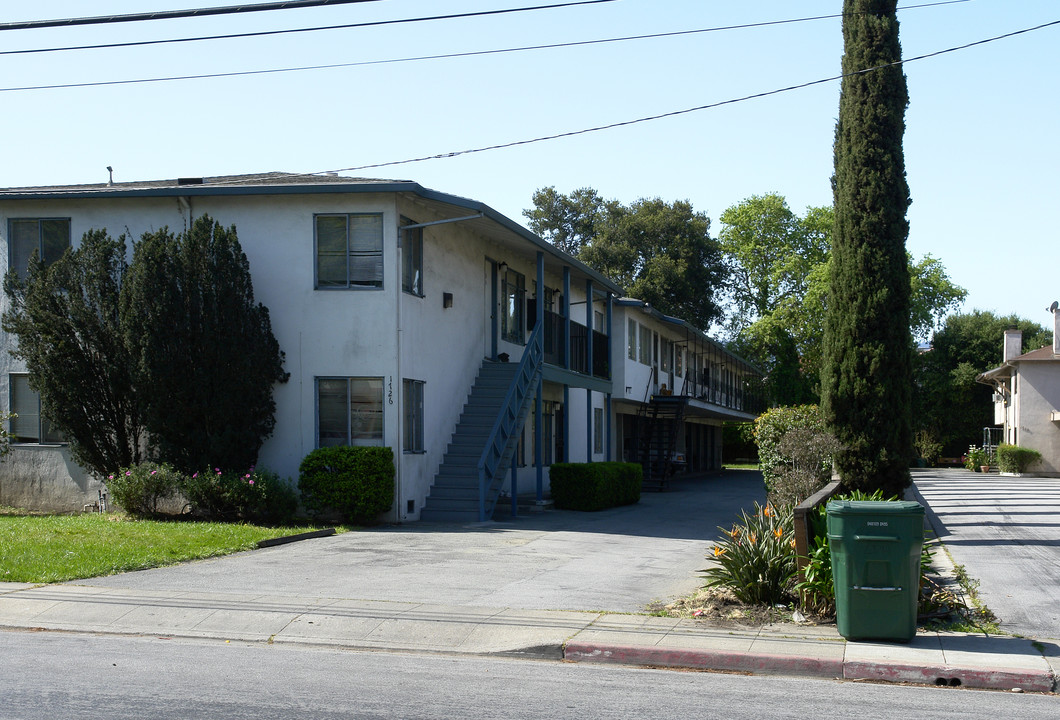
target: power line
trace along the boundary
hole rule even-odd
[[[261,31],[141,41],[0,51],[0,55],[10,55],[100,49],[108,49],[165,44],[257,37],[286,34],[370,27],[404,23],[462,18],[579,5],[609,2],[614,0],[586,0],[577,2],[526,8],[520,8],[416,18]],[[728,30],[743,29],[843,17],[843,13],[776,21],[770,21],[675,32],[549,45],[448,55],[428,56],[421,59],[431,59],[556,47],[564,47],[638,39],[666,37]],[[897,9],[904,10],[964,3],[972,0],[945,0],[943,1],[906,6]],[[420,58],[411,58],[402,60],[378,61],[378,63],[399,62]]]
[[[456,58],[563,48],[696,34],[840,18],[842,14],[800,18],[652,34],[497,49],[363,61],[217,73],[208,73],[122,80],[7,87],[0,88],[0,92],[12,92],[36,90],[66,89],[206,79],[212,79],[367,66]],[[556,8],[569,4],[530,7],[470,14],[472,15]],[[946,1],[910,6],[901,9],[910,9],[966,2],[970,0],[948,0]],[[614,0],[587,0],[576,4],[592,4]],[[462,16],[440,16],[435,18],[419,18],[415,20],[428,20]],[[408,22],[413,20],[385,21],[370,24],[384,24],[392,22]]]
[[[513,147],[586,134],[692,113],[784,93],[872,72],[946,54],[1005,39],[1060,24],[1059,20],[1032,27],[954,47],[848,73],[714,103],[640,118],[525,140],[517,141],[423,157],[343,168],[308,174],[319,174],[356,171],[407,164],[429,160],[440,159]]]
[[[237,39],[296,33],[370,27],[409,23],[487,16],[612,2],[617,0],[580,0],[571,2],[525,7],[401,19],[342,24],[301,28],[285,29],[154,40],[31,49],[0,51],[0,55],[12,55],[80,50],[107,49],[227,39]],[[951,2],[966,2],[970,0],[951,0]]]
[[[272,2],[244,5],[202,8],[105,16],[26,21],[0,23],[0,31],[34,29],[161,20],[258,12],[371,2],[379,0],[287,0],[280,2]]]

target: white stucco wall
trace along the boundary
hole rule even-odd
[[[1014,396],[1013,416],[1017,423],[1016,444],[1039,451],[1042,455],[1041,464],[1030,467],[1030,471],[1043,475],[1060,476],[1060,423],[1051,421],[1050,414],[1060,409],[1060,362],[1052,361],[1032,362],[1027,361],[1019,363],[1017,392]]]

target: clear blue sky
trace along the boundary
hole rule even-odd
[[[547,136],[732,100],[838,75],[842,46],[839,18],[576,47],[274,74],[81,88],[2,92],[0,187],[106,181],[108,164],[119,181],[272,171],[316,172],[428,156]],[[1060,94],[1060,25],[906,65],[910,97],[904,150],[911,193],[909,250],[918,258],[929,252],[943,261],[953,281],[970,291],[964,307],[1016,314],[1048,326],[1046,307],[1060,295],[1056,269]],[[645,196],[687,200],[711,218],[716,235],[721,212],[751,195],[778,191],[795,211],[831,203],[832,141],[840,88],[835,82],[624,127],[511,148],[347,173],[360,176],[410,179],[437,190],[475,198],[520,222],[535,189],[551,185],[564,193],[586,185],[626,203]],[[502,15],[243,39],[36,54],[0,55],[0,87],[121,80],[370,61],[701,29],[837,14],[841,1],[619,0],[600,4]],[[386,0],[353,5],[207,18],[0,33],[0,49],[40,48],[396,19],[546,4],[546,0]],[[909,58],[1060,20],[1060,4],[1054,0],[980,0],[930,7],[906,0],[899,15],[904,56]],[[2,22],[236,4],[234,0],[40,0],[3,3]]]

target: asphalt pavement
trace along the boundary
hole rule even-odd
[[[780,623],[755,628],[721,627],[700,620],[657,617],[644,613],[647,602],[684,596],[701,584],[697,572],[717,531],[762,492],[758,473],[728,473],[682,480],[668,493],[647,493],[638,505],[589,514],[557,511],[471,526],[413,524],[349,533],[165,568],[49,586],[0,584],[0,628],[157,637],[181,637],[354,649],[509,656],[753,673],[762,673],[1042,692],[1053,691],[1060,668],[1060,648],[1055,642],[1005,636],[920,632],[911,643],[846,641],[831,627]]]
[[[980,599],[999,617],[1001,628],[1008,633],[1043,639],[1060,640],[1060,604],[1056,601],[1060,587],[1060,478],[1018,477],[953,469],[914,470],[915,497],[927,508],[927,517],[936,535],[945,545],[956,564],[965,566],[970,576],[979,582]]]

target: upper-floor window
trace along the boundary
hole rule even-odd
[[[502,278],[502,298],[501,331],[502,339],[506,341],[520,344],[524,342],[523,328],[524,324],[525,291],[525,279],[524,275],[508,268]]]
[[[19,443],[54,443],[65,442],[63,436],[51,427],[51,423],[42,415],[39,394],[30,387],[28,374],[10,374],[10,412],[17,417],[11,417],[9,430],[12,442]]]
[[[423,297],[423,227],[408,229],[402,229],[402,288],[404,292]],[[402,218],[402,225],[411,225],[416,224],[407,218]]]
[[[637,359],[637,324],[635,320],[631,318],[628,319],[627,340],[627,358],[634,361]]]
[[[640,341],[639,346],[639,363],[646,365],[652,365],[652,331],[644,325],[640,325],[639,328]]]
[[[322,214],[315,216],[316,284],[317,288],[383,288],[383,214]]]
[[[30,258],[35,250],[46,265],[50,264],[59,258],[71,244],[70,218],[35,218],[33,219],[10,219],[9,224],[9,267],[16,270],[20,277],[25,277],[28,271]]]

